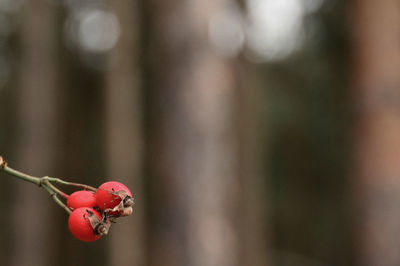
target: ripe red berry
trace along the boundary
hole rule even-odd
[[[82,207],[95,207],[96,205],[96,198],[94,193],[89,191],[79,190],[81,191],[76,191],[69,196],[67,200],[67,206],[72,209],[76,209]]]
[[[101,223],[102,218],[98,212],[91,208],[84,207],[75,209],[70,215],[68,222],[69,229],[74,237],[82,241],[87,242],[91,242],[96,240],[100,238],[102,234],[100,233],[96,233],[96,229]]]
[[[128,208],[133,205],[133,201],[132,194],[126,186],[119,182],[113,181],[108,181],[110,182],[103,183],[97,190],[96,194],[97,206],[103,211],[108,209],[110,211],[114,214],[117,213],[124,213],[124,208]]]

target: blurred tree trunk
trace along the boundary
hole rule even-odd
[[[240,265],[240,249],[238,223],[241,203],[240,198],[239,166],[238,162],[239,138],[237,130],[235,87],[235,70],[231,62],[215,56],[208,44],[208,20],[223,8],[224,1],[148,1],[148,8],[152,13],[147,52],[150,58],[147,81],[150,88],[148,106],[149,118],[153,126],[149,127],[151,150],[148,158],[151,177],[149,187],[150,205],[149,238],[149,264],[160,266],[231,266]]]
[[[133,265],[145,265],[144,260],[145,243],[144,238],[144,196],[142,186],[142,145],[141,118],[140,83],[137,63],[138,59],[137,53],[138,47],[138,9],[136,1],[109,1],[109,10],[118,17],[121,29],[121,35],[119,41],[109,54],[106,76],[106,90],[105,94],[106,112],[106,158],[108,178],[119,180],[130,187],[139,204],[135,205],[133,215],[127,219],[118,220],[118,226],[114,226],[109,237],[108,249],[110,253],[108,259],[108,265],[128,266]],[[121,252],[121,250],[130,250],[130,252]]]
[[[266,199],[265,195],[266,189],[265,179],[262,175],[262,145],[263,141],[261,137],[263,131],[261,113],[262,100],[260,74],[255,67],[242,60],[240,63],[238,79],[238,107],[236,112],[237,120],[237,129],[239,133],[239,142],[240,146],[239,151],[239,169],[241,188],[241,197],[240,214],[239,219],[241,252],[240,265],[264,266],[268,265],[267,250]]]
[[[56,113],[56,69],[55,46],[57,25],[55,5],[46,0],[30,0],[24,2],[22,13],[21,33],[20,37],[21,43],[21,58],[20,89],[18,119],[19,123],[18,127],[19,143],[18,162],[12,163],[14,167],[31,174],[40,176],[50,174],[55,159]],[[16,202],[12,209],[14,213],[13,232],[14,240],[11,264],[16,266],[23,265],[51,265],[51,253],[50,232],[53,228],[49,208],[50,204],[53,204],[49,196],[32,184],[18,181],[17,193],[14,197]]]
[[[394,266],[400,264],[400,254],[398,250],[400,243],[400,104],[400,53],[398,29],[400,22],[400,15],[399,2],[395,0],[374,1],[370,0],[354,0],[351,12],[353,26],[352,30],[354,63],[353,79],[355,91],[355,99],[358,104],[357,125],[354,136],[356,157],[355,165],[358,178],[354,186],[361,213],[357,213],[356,235],[357,263],[364,266]]]

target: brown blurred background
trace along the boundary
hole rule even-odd
[[[78,266],[82,265],[135,266],[392,266],[400,265],[400,49],[399,43],[400,7],[398,0],[211,0],[171,1],[151,0],[0,0],[0,152],[13,168],[38,176],[48,175],[95,186],[112,179],[126,183],[136,197],[133,216],[121,220],[112,227],[109,235],[93,243],[82,243],[72,237],[67,228],[67,215],[41,189],[0,172],[0,205],[3,214],[0,220],[0,264],[4,266]]]

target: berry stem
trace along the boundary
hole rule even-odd
[[[39,186],[41,185],[41,183],[40,178],[32,176],[29,175],[16,170],[9,167],[8,166],[5,160],[0,156],[0,169],[6,172],[7,173],[19,178],[25,181],[30,182]]]
[[[68,195],[50,183],[51,181],[62,184],[70,185],[75,183],[66,182],[60,179],[46,176],[42,177],[37,177],[26,174],[16,170],[9,167],[4,159],[0,155],[0,169],[9,174],[23,180],[34,184],[45,189],[49,193],[53,200],[69,214],[71,214],[71,210],[58,198],[58,194],[67,199]],[[77,185],[88,187],[92,187],[81,184]]]
[[[48,180],[51,182],[57,183],[63,185],[76,187],[85,190],[87,190],[95,192],[97,191],[97,189],[91,186],[84,184],[77,183],[71,182],[66,181],[59,178],[48,177]]]
[[[73,213],[72,212],[57,196],[57,192],[52,189],[49,185],[50,184],[48,180],[47,179],[43,179],[43,183],[41,185],[50,195],[55,202],[61,207],[69,214]]]
[[[48,178],[47,176],[42,178],[44,183],[58,194],[63,197],[63,198],[68,199],[69,195],[62,191],[56,187],[51,183],[49,181],[49,176]]]

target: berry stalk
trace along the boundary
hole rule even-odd
[[[9,174],[28,182],[30,182],[39,186],[41,185],[40,178],[32,176],[29,175],[16,170],[9,167],[8,166],[5,160],[0,156],[0,169],[4,171]]]
[[[44,179],[44,181],[41,185],[50,195],[55,202],[61,207],[69,214],[70,214],[73,212],[58,198],[57,193],[57,192],[52,189],[49,185],[50,184],[48,180]]]
[[[88,190],[96,193],[97,189],[91,186],[84,184],[77,183],[71,182],[66,181],[59,178],[47,177],[47,179],[51,182],[52,182],[63,185],[76,187],[84,190]]]
[[[65,198],[68,198],[68,195],[54,186],[54,185],[50,183],[50,181],[55,179],[56,178],[46,177],[48,176],[41,177],[37,177],[29,175],[14,169],[8,166],[5,160],[0,156],[0,170],[1,170],[11,175],[20,179],[34,184],[45,189],[50,195],[55,202],[61,207],[69,214],[71,213],[71,210],[58,198],[58,194]],[[68,183],[70,182],[65,182]]]
[[[43,177],[46,179],[43,179],[43,183],[44,183],[50,188],[53,190],[59,195],[66,199],[70,198],[69,197],[69,195],[59,189],[49,182],[49,177]]]

